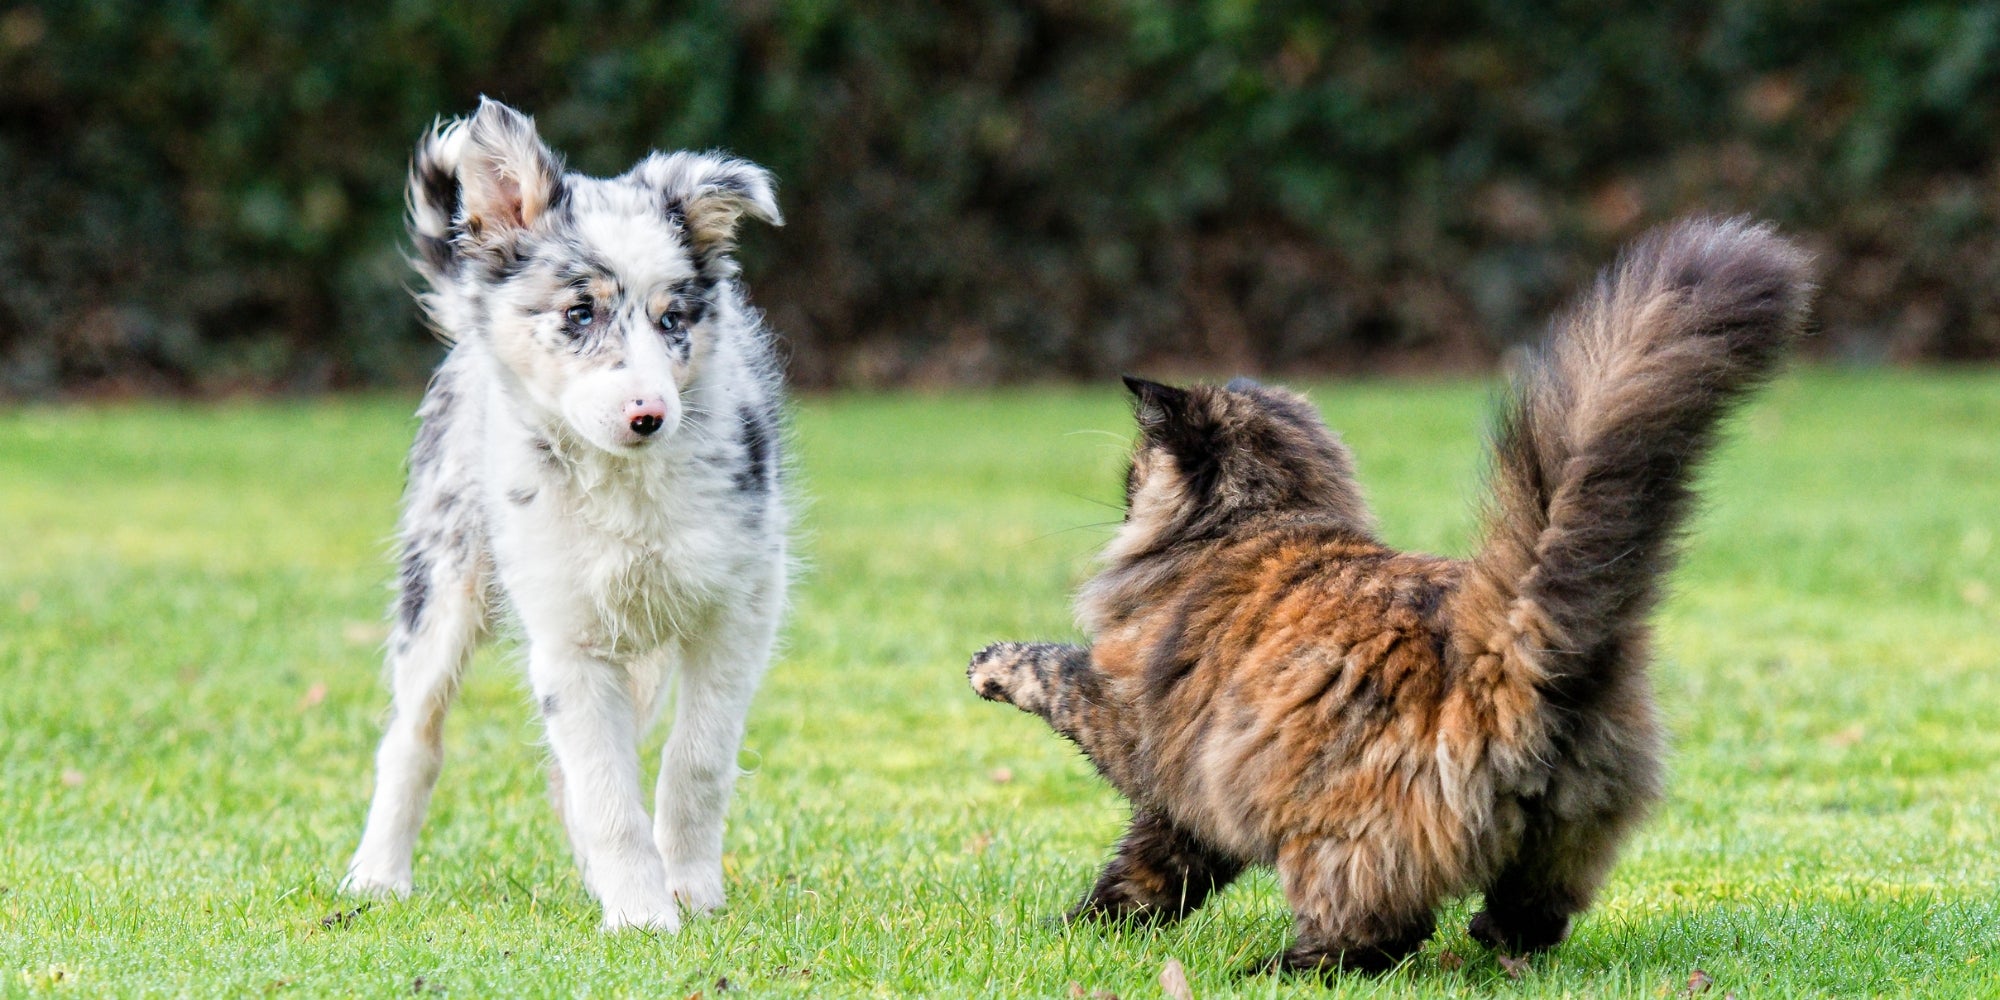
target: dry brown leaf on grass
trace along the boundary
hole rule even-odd
[[[1007,784],[1013,782],[1014,776],[1010,768],[1002,767],[997,767],[989,771],[988,776],[991,782],[997,784]]]
[[[1087,992],[1079,982],[1071,981],[1068,986],[1068,996],[1074,1000],[1086,1000],[1087,996]]]
[[[315,682],[307,689],[298,706],[300,710],[312,708],[324,702],[328,693],[328,686],[323,682]]]
[[[1529,960],[1523,957],[1515,957],[1504,955],[1496,955],[1496,960],[1510,979],[1521,979],[1529,969]]]
[[[1440,952],[1437,958],[1438,967],[1444,971],[1457,971],[1464,966],[1465,960],[1453,951],[1447,949]]]
[[[1681,995],[1688,997],[1693,997],[1708,991],[1713,984],[1713,979],[1708,973],[1697,967],[1691,971],[1686,986]]]
[[[1169,957],[1165,962],[1159,976],[1159,981],[1169,1000],[1193,1000],[1194,995],[1183,964],[1177,959]]]

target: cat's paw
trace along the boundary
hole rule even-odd
[[[1138,926],[1173,923],[1181,915],[1164,907],[1150,905],[1133,899],[1093,892],[1091,896],[1075,905],[1062,916],[1062,922],[1068,924],[1091,923],[1105,925],[1129,925]]]
[[[968,669],[968,681],[975,692],[985,699],[1019,705],[1016,695],[1024,680],[1032,681],[1034,672],[1027,667],[1026,653],[1031,649],[1031,643],[1003,642],[989,645],[973,656]]]
[[[1292,948],[1238,971],[1239,977],[1309,975],[1329,980],[1342,973],[1381,975],[1397,969],[1410,953],[1400,948],[1363,947],[1350,949],[1326,949],[1296,945]]]
[[[1511,911],[1504,915],[1498,913],[1490,907],[1475,915],[1469,923],[1468,932],[1473,939],[1502,955],[1525,956],[1549,950],[1567,938],[1570,922],[1568,915],[1547,911],[1527,912]]]

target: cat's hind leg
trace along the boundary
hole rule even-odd
[[[1486,888],[1483,909],[1471,919],[1467,932],[1477,941],[1506,955],[1526,955],[1553,948],[1568,936],[1572,916],[1588,907],[1615,860],[1618,847],[1633,817],[1610,816],[1564,823],[1546,815],[1534,818],[1519,851]]]
[[[1484,909],[1471,920],[1468,930],[1477,941],[1506,954],[1523,955],[1552,948],[1566,938],[1572,917],[1588,907],[1614,864],[1619,846],[1660,792],[1661,735],[1644,678],[1635,669],[1613,674],[1598,700],[1576,715],[1573,732],[1546,790],[1527,805],[1520,847],[1485,887]],[[1643,663],[1642,637],[1630,638],[1620,655],[1629,663]]]
[[[1210,848],[1157,812],[1139,808],[1111,859],[1087,897],[1069,912],[1066,919],[1129,920],[1143,922],[1169,922],[1180,919],[1201,906],[1211,894],[1227,886],[1242,872],[1244,862]]]
[[[1323,840],[1281,848],[1276,866],[1282,888],[1294,913],[1297,937],[1293,945],[1253,971],[1334,973],[1344,971],[1380,973],[1393,969],[1422,947],[1435,930],[1435,900],[1425,893],[1428,880],[1401,869],[1414,859],[1369,851],[1353,842]]]

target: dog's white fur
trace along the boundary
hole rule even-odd
[[[742,299],[729,253],[741,217],[780,222],[767,173],[746,162],[708,154],[655,154],[618,179],[565,174],[525,116],[486,100],[473,117],[439,126],[420,145],[411,173],[410,220],[428,315],[452,346],[422,404],[401,523],[402,584],[388,651],[394,709],[378,754],[376,786],[364,833],[343,885],[354,892],[411,892],[413,847],[442,759],[442,723],[471,650],[509,616],[526,637],[529,679],[553,755],[551,786],[588,888],[603,904],[603,927],[679,928],[681,907],[699,913],[723,904],[722,836],[747,709],[770,654],[786,591],[786,513],[778,482],[779,379],[770,336]],[[642,800],[637,744],[676,687],[674,718],[649,819]]]

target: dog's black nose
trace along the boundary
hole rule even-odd
[[[634,398],[626,402],[623,413],[631,430],[642,438],[649,437],[663,428],[668,411],[664,400],[657,396],[644,398]]]

